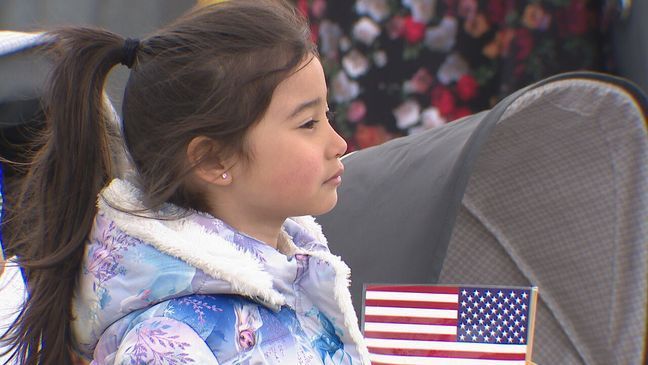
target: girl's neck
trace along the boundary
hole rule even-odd
[[[236,230],[261,242],[277,250],[278,241],[285,219],[262,219],[258,217],[240,217],[232,212],[228,214],[213,214],[217,212],[212,212],[213,216],[221,220]]]

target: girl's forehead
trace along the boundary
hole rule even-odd
[[[295,72],[291,74],[285,79],[279,83],[273,94],[273,101],[276,98],[295,98],[303,100],[311,100],[322,95],[322,91],[326,95],[326,83],[323,69],[319,60],[315,57],[311,57],[298,66]]]

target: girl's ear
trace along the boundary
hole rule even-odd
[[[192,139],[187,146],[187,159],[191,166],[195,166],[193,172],[194,176],[204,183],[213,184],[221,186],[225,186],[230,184],[232,180],[228,171],[229,169],[218,156],[219,147],[217,142],[205,136],[199,136]]]

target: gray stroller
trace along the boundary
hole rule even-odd
[[[346,169],[335,210],[319,218],[333,252],[342,256],[352,269],[352,294],[357,312],[362,313],[362,287],[369,283],[406,283],[537,286],[539,291],[533,359],[539,365],[570,364],[607,365],[646,364],[648,295],[648,166],[647,99],[633,84],[610,76],[591,73],[569,73],[550,78],[519,91],[499,103],[495,108],[437,128],[354,153],[344,158]]]

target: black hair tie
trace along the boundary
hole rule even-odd
[[[120,63],[130,68],[132,67],[136,58],[136,52],[140,45],[140,40],[138,39],[127,38],[124,43],[123,48],[122,58]]]

